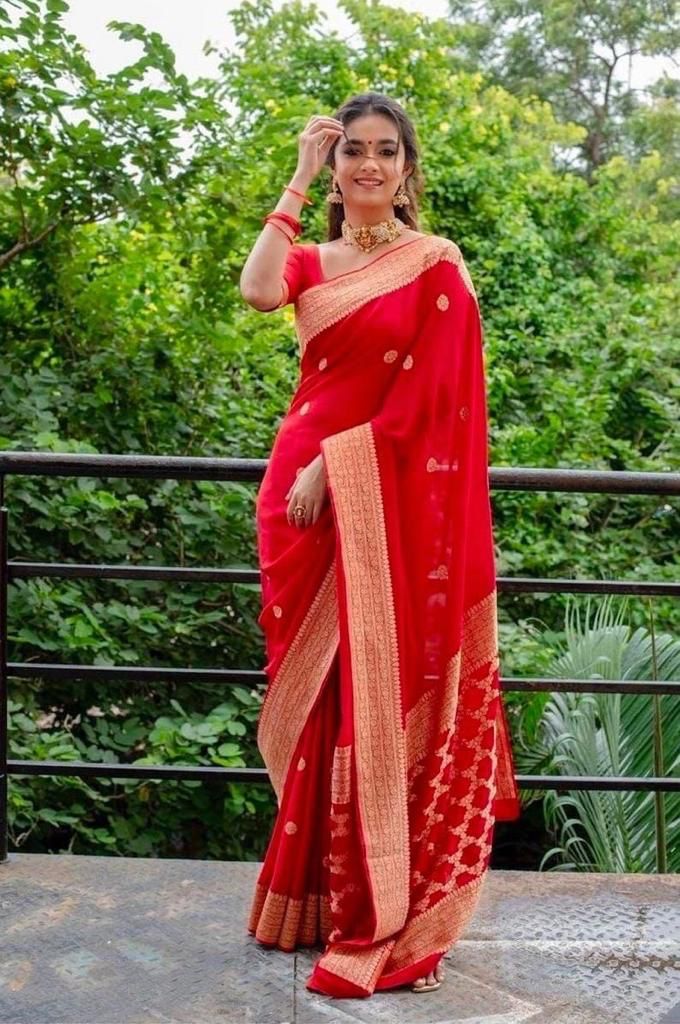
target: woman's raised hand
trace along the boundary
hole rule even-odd
[[[298,163],[296,174],[308,179],[311,183],[324,165],[330,148],[344,131],[342,122],[332,117],[314,114],[298,137],[299,146]]]

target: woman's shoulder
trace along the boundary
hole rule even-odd
[[[430,244],[425,247],[424,260],[424,266],[429,267],[443,260],[458,265],[463,261],[463,255],[459,245],[450,237],[434,234],[427,235]]]

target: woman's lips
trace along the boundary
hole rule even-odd
[[[356,183],[365,188],[375,188],[379,187],[382,183],[382,181],[375,179],[354,179]]]

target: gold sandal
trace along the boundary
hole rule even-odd
[[[443,972],[441,978],[433,983],[416,986],[415,982],[411,987],[411,991],[417,993],[434,991],[440,987],[444,977]]]

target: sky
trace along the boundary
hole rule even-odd
[[[227,12],[238,5],[241,0],[192,0],[188,3],[177,0],[70,0],[70,11],[63,16],[65,24],[88,50],[90,59],[99,75],[105,75],[136,59],[142,54],[141,45],[133,41],[123,42],[105,26],[110,20],[133,21],[159,32],[176,54],[177,69],[191,78],[214,74],[217,66],[217,55],[207,56],[201,52],[207,39],[221,50],[232,47],[234,38]],[[669,60],[638,57],[633,66],[632,83],[635,88],[642,88],[659,77],[664,68],[677,75]],[[317,0],[317,8],[326,15],[325,27],[344,37],[351,34],[351,23],[335,0]],[[432,18],[445,17],[448,13],[448,0],[392,0],[390,6],[419,12]],[[274,6],[277,10],[282,4],[275,0]]]

